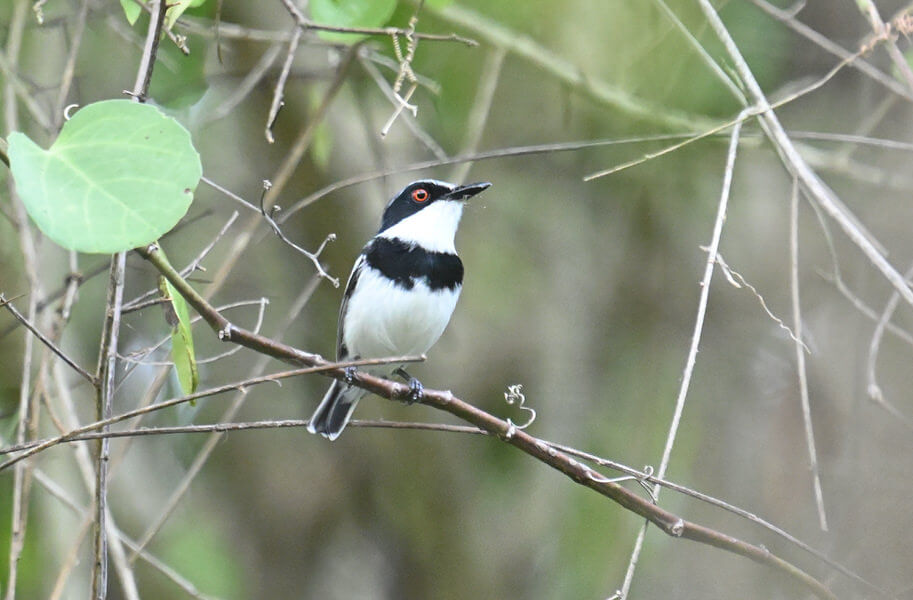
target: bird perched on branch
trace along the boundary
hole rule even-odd
[[[486,182],[460,186],[427,178],[409,184],[390,201],[384,210],[379,231],[367,244],[356,261],[347,284],[339,316],[337,338],[337,361],[425,354],[439,338],[449,322],[461,291],[464,269],[455,249],[454,240],[465,202],[491,186]],[[355,368],[348,368],[346,382],[335,380],[309,421],[308,431],[335,440],[347,424],[358,401],[367,391],[351,385]],[[411,402],[421,400],[423,385],[400,366],[391,371],[409,383]],[[389,372],[387,365],[365,368],[375,374]]]

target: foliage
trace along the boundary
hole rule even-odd
[[[93,104],[78,111],[64,126],[51,148],[45,151],[23,134],[15,131],[9,137],[9,156],[17,190],[33,220],[46,235],[65,248],[91,253],[115,253],[153,242],[175,225],[188,209],[201,174],[201,163],[185,128],[153,107],[124,100],[111,100]]]

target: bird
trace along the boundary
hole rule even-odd
[[[466,201],[490,187],[489,181],[460,185],[432,179],[422,179],[409,184],[393,197],[383,211],[379,230],[367,243],[356,260],[348,280],[339,312],[336,355],[337,361],[403,356],[423,355],[436,343],[450,321],[462,288],[464,268],[455,248],[455,236]],[[308,422],[308,431],[335,441],[347,424],[358,402],[368,392],[352,385],[356,369],[348,367],[344,381],[335,379]],[[397,375],[409,383],[409,403],[420,401],[423,391],[421,382],[407,373],[402,364],[390,371],[390,365],[363,367],[368,373]]]

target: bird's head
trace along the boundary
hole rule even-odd
[[[430,179],[411,182],[389,202],[384,211],[381,226],[377,234],[385,237],[396,238],[412,243],[418,243],[430,250],[439,247],[443,250],[452,249],[454,236],[461,217],[464,202],[491,186],[489,182],[482,182],[459,186],[451,183]]]

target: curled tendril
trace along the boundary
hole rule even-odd
[[[70,120],[72,111],[78,108],[81,105],[73,103],[75,104],[70,104],[66,106],[63,110],[64,118],[68,121]]]
[[[521,425],[514,423],[510,418],[506,419],[508,425],[508,429],[504,436],[508,441],[515,435],[516,431],[525,429],[535,421],[537,414],[533,408],[524,406],[525,396],[522,392],[522,384],[515,384],[509,386],[504,394],[505,400],[509,405],[515,405],[520,409],[527,412],[529,416],[526,422]]]

